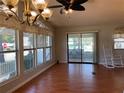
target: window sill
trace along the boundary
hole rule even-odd
[[[16,76],[7,80],[0,83],[0,87],[1,87],[17,79],[18,79],[19,75],[16,75]]]

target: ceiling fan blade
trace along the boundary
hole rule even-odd
[[[73,3],[74,4],[82,4],[88,1],[89,0],[74,0]]]
[[[53,6],[48,6],[48,8],[59,8],[64,6],[61,5],[51,5]]]
[[[69,6],[71,4],[66,0],[55,0],[65,6]]]
[[[78,11],[84,11],[85,9],[85,7],[84,7],[79,4],[80,5],[74,5],[70,7],[70,9]]]
[[[65,0],[69,3],[71,3],[72,0]]]

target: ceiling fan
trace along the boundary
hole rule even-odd
[[[65,7],[60,10],[60,14],[61,14],[65,13],[62,11],[68,11],[72,10],[79,11],[85,11],[85,7],[80,4],[82,4],[88,1],[89,0],[55,0],[61,4],[62,5],[55,5],[47,7],[49,8],[54,8]]]

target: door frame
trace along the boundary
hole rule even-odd
[[[98,64],[98,58],[100,57],[98,55],[99,52],[98,51],[99,49],[98,49],[98,31],[94,31],[94,32],[79,32],[79,33],[74,33],[72,32],[72,33],[67,33],[67,40],[66,41],[67,41],[67,61],[68,63],[75,63],[75,64]],[[91,62],[83,62],[83,58],[82,58],[82,48],[81,48],[81,62],[69,62],[69,45],[68,45],[68,39],[69,37],[68,36],[69,34],[80,34],[81,35],[80,38],[82,38],[82,34],[94,33],[95,34],[95,40],[94,41],[95,41],[95,47],[94,47],[94,50],[95,51],[94,54],[95,56],[93,56],[93,60],[95,61],[91,63]],[[82,44],[81,44],[81,47],[82,47]],[[82,43],[82,42],[81,42]]]

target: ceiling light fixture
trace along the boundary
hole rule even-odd
[[[65,10],[67,9],[62,9],[62,14],[69,14],[73,12],[73,10],[71,9]]]
[[[20,23],[24,23],[26,22],[30,25],[36,24],[35,23],[40,16],[44,18],[42,19],[48,20],[52,15],[52,11],[48,8],[47,7],[48,3],[44,0],[24,0],[24,10],[23,15],[23,19],[22,21],[18,15],[17,11],[17,7],[19,9],[20,7],[18,6],[19,0],[0,0],[5,4],[1,6],[0,9],[2,8],[2,10],[8,17],[5,19],[7,20],[12,16],[14,15],[16,17]],[[32,6],[31,8],[31,2],[34,7],[36,11],[31,10]]]

